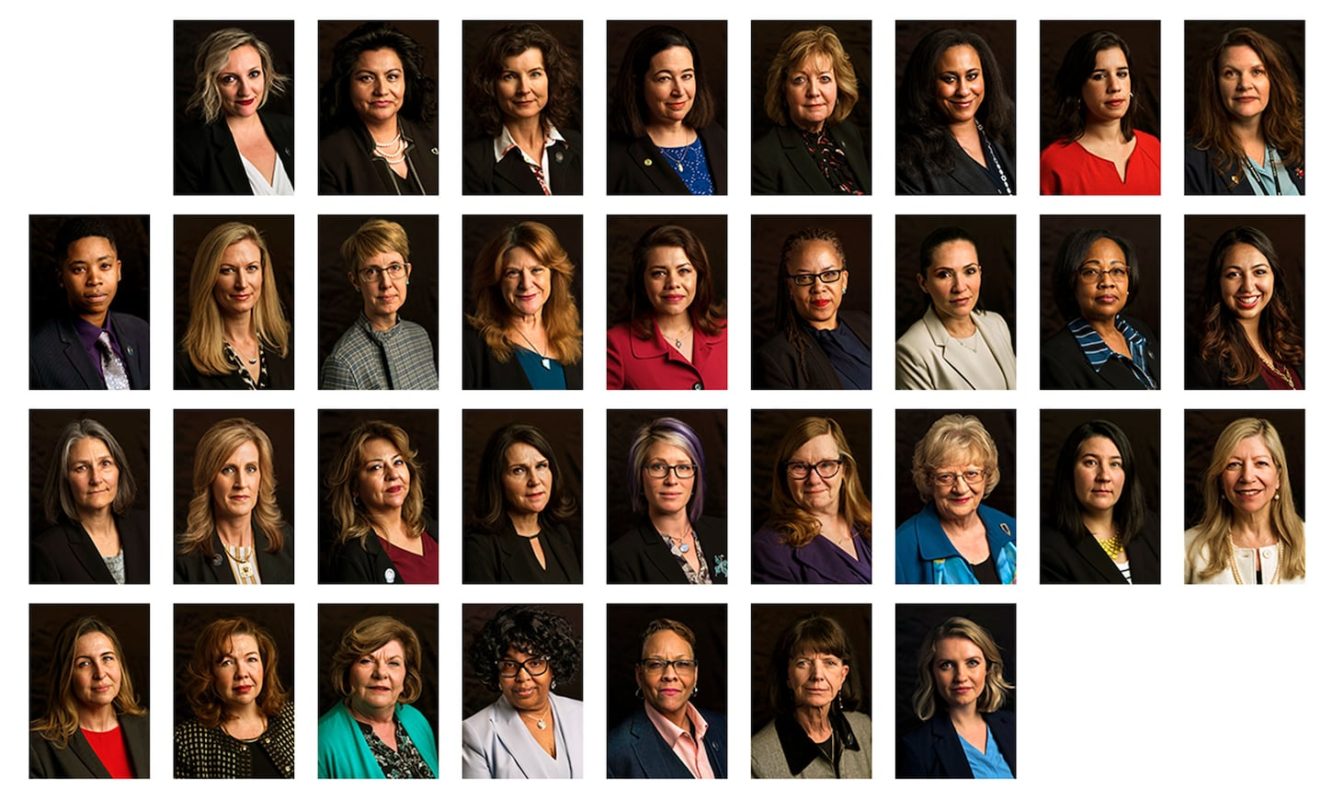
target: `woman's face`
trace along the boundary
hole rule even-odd
[[[361,465],[357,474],[356,496],[369,512],[399,511],[407,499],[411,484],[411,474],[405,457],[388,438],[372,438],[365,442],[360,449]]]
[[[354,281],[362,297],[364,314],[370,319],[393,319],[407,298],[411,266],[401,254],[393,250],[374,254],[362,262],[354,274]],[[399,272],[396,278],[391,274],[391,270]]]
[[[969,520],[975,515],[985,494],[987,477],[985,467],[970,453],[958,451],[946,458],[943,464],[934,468],[930,477],[936,511],[942,521],[958,524]]]
[[[1221,477],[1223,492],[1228,502],[1238,511],[1250,514],[1260,513],[1268,507],[1277,491],[1281,488],[1278,467],[1267,445],[1261,436],[1256,435],[1241,440],[1228,456]]]
[[[263,269],[260,249],[253,240],[245,239],[231,245],[224,250],[218,266],[214,284],[213,297],[222,315],[226,317],[235,317],[249,314],[257,303],[263,288]]]
[[[265,77],[261,58],[255,47],[245,44],[230,50],[227,62],[216,76],[216,81],[221,100],[221,110],[225,116],[246,117],[256,114],[264,98]]]
[[[670,317],[686,313],[695,298],[697,273],[684,249],[676,246],[661,246],[649,249],[647,253],[644,280],[647,296],[657,316]]]
[[[73,652],[73,664],[71,676],[73,694],[76,701],[82,707],[93,710],[110,705],[119,694],[122,678],[122,665],[112,641],[106,634],[94,631],[84,634],[77,639]]]
[[[500,273],[500,285],[503,296],[511,314],[517,317],[531,317],[540,314],[550,295],[550,270],[540,262],[532,251],[525,247],[514,247],[504,253]]]
[[[515,671],[512,677],[506,677],[502,674],[499,678],[499,687],[502,694],[515,709],[522,711],[545,711],[553,678],[548,659],[544,657],[534,658],[533,654],[527,653],[510,646],[499,665],[501,673]],[[528,670],[533,670],[541,673],[534,676]]]
[[[548,78],[540,48],[532,47],[515,56],[506,57],[502,60],[500,74],[496,81],[496,98],[503,117],[507,120],[520,120],[538,117],[548,102]]]
[[[1266,110],[1270,96],[1270,84],[1266,67],[1256,52],[1248,45],[1236,45],[1225,48],[1220,55],[1218,66],[1218,90],[1225,107],[1229,113],[1240,120],[1249,120],[1259,117]]]
[[[1082,98],[1086,122],[1107,122],[1121,119],[1130,108],[1131,88],[1131,79],[1126,57],[1119,46],[1097,51],[1093,69],[1085,81],[1082,91]]]
[[[800,507],[813,513],[834,515],[841,512],[841,495],[844,478],[844,465],[838,463],[841,457],[836,441],[831,434],[823,433],[808,440],[791,454],[786,466],[788,488],[795,503]],[[818,464],[837,463],[838,467],[831,477],[825,478],[819,473]],[[797,478],[792,473],[792,465],[804,465],[806,473],[805,478]]]
[[[787,265],[787,285],[794,312],[814,328],[830,330],[837,327],[837,315],[848,285],[848,274],[835,246],[829,241],[813,239],[804,242],[795,248]],[[817,277],[838,270],[844,270],[833,283],[826,283]],[[792,276],[815,276],[814,282],[807,286],[799,285]]]
[[[1091,321],[1111,321],[1125,308],[1130,291],[1129,270],[1123,250],[1112,239],[1102,238],[1095,241],[1087,251],[1077,273],[1076,300],[1082,318]]]
[[[245,441],[230,453],[214,478],[211,486],[214,516],[219,519],[238,520],[249,516],[256,506],[261,480],[259,450],[253,441]]]
[[[646,451],[642,478],[645,495],[650,514],[657,515],[670,515],[684,512],[692,496],[696,478],[693,474],[685,479],[677,477],[674,466],[691,466],[693,462],[688,453],[680,447],[657,440]],[[668,468],[662,478],[652,477],[651,470],[656,466],[663,466]]]
[[[353,109],[366,124],[379,124],[394,121],[402,105],[406,87],[402,62],[396,50],[387,47],[360,53],[352,68],[349,85],[350,98]]]
[[[937,106],[948,124],[958,124],[972,122],[985,98],[985,78],[980,57],[975,48],[970,45],[962,44],[946,49],[935,66],[934,92]]]
[[[1273,292],[1273,273],[1267,259],[1260,250],[1250,244],[1238,243],[1228,248],[1224,255],[1220,279],[1220,286],[1222,302],[1232,315],[1241,320],[1258,320],[1271,299]]]
[[[522,441],[509,446],[505,452],[502,481],[507,505],[512,512],[523,514],[537,514],[543,511],[549,502],[553,476],[549,459],[533,446]]]
[[[797,127],[814,132],[820,131],[835,109],[838,89],[831,58],[824,53],[813,53],[788,72],[785,87],[785,97],[791,120]]]
[[[1074,466],[1073,485],[1076,499],[1085,511],[1093,514],[1113,510],[1124,489],[1125,475],[1122,455],[1112,440],[1103,436],[1091,436],[1080,444]]]
[[[975,246],[967,240],[956,240],[938,245],[932,253],[930,266],[923,275],[918,275],[918,283],[922,290],[930,296],[934,310],[941,320],[969,318],[980,296],[981,280],[981,267]]]
[[[254,703],[262,691],[264,680],[264,666],[258,642],[250,634],[238,634],[231,637],[226,652],[220,655],[213,666],[213,690],[227,708],[236,708]]]
[[[96,437],[89,436],[76,440],[70,447],[66,470],[66,474],[74,502],[80,512],[95,513],[111,506],[118,494],[119,468],[104,441]]]
[[[828,709],[838,696],[851,668],[839,657],[832,654],[806,651],[789,659],[787,683],[793,693],[795,708]]]
[[[931,663],[931,671],[938,696],[950,707],[967,707],[975,704],[986,685],[987,662],[984,655],[979,647],[968,639],[960,637],[947,637],[936,643],[934,657]]]
[[[662,629],[645,640],[641,653],[642,663],[636,666],[636,680],[647,703],[668,718],[682,710],[689,702],[697,684],[697,667],[679,668],[674,664],[666,667],[664,662],[694,661],[694,653],[688,641],[674,631]]]
[[[355,659],[349,668],[350,700],[354,708],[373,714],[395,708],[402,693],[407,673],[405,651],[399,639],[393,639],[378,649]]]
[[[645,78],[644,92],[651,124],[672,125],[683,122],[692,108],[696,89],[693,57],[689,48],[682,46],[672,46],[654,55],[650,61]]]

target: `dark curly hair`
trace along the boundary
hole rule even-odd
[[[1078,306],[1077,295],[1079,273],[1087,253],[1094,243],[1104,238],[1116,244],[1123,252],[1129,277],[1129,284],[1126,300],[1126,308],[1138,294],[1141,274],[1138,260],[1132,244],[1128,239],[1105,229],[1078,229],[1069,234],[1062,243],[1056,257],[1053,285],[1056,305],[1066,321],[1072,321],[1081,317],[1082,313]]]
[[[475,638],[469,652],[469,659],[475,673],[485,686],[496,689],[499,685],[498,662],[512,649],[530,655],[547,657],[554,681],[566,681],[579,671],[581,660],[581,644],[571,625],[564,617],[538,607],[512,606],[502,610],[485,625]]]
[[[534,48],[540,50],[548,84],[547,102],[541,113],[543,131],[567,126],[580,102],[579,68],[554,35],[533,22],[504,26],[488,38],[478,58],[469,71],[465,92],[467,102],[484,134],[493,137],[498,135],[503,125],[503,118],[497,101],[495,88],[501,74],[504,60]]]
[[[388,48],[397,53],[403,66],[406,85],[400,115],[419,123],[432,123],[436,114],[436,83],[426,72],[427,59],[422,47],[415,39],[386,22],[367,22],[354,29],[334,45],[329,78],[320,89],[320,136],[326,136],[341,128],[360,123],[349,101],[349,85],[353,68],[360,55],[364,52]]]
[[[1110,31],[1097,30],[1084,33],[1069,46],[1055,77],[1056,103],[1051,141],[1071,142],[1081,137],[1085,129],[1085,111],[1082,101],[1083,87],[1095,68],[1097,53],[1117,47],[1124,53],[1132,87],[1136,76],[1133,57],[1128,45],[1122,37]],[[1141,89],[1138,93],[1130,92],[1128,108],[1120,121],[1120,133],[1127,142],[1134,138],[1135,119],[1141,111],[1140,95],[1145,94]]]
[[[685,47],[691,52],[695,79],[695,94],[692,106],[684,121],[688,127],[698,130],[711,124],[715,115],[715,104],[699,49],[693,39],[684,30],[664,25],[653,25],[642,30],[631,40],[621,61],[617,78],[612,91],[612,106],[609,121],[612,128],[624,136],[635,138],[645,135],[646,125],[652,121],[644,94],[644,84],[652,58],[659,53],[674,47]]]

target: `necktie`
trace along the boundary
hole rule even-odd
[[[109,333],[103,329],[97,340],[97,347],[101,357],[102,370],[107,390],[129,390],[131,387],[123,361],[117,356],[112,346]]]

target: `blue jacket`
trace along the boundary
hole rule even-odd
[[[609,732],[607,744],[607,774],[609,778],[669,778],[692,779],[692,774],[680,760],[649,719],[643,707],[639,706],[631,715]],[[704,742],[710,766],[716,779],[726,779],[727,758],[726,753],[727,728],[725,715],[718,713],[706,713],[701,709],[697,709],[707,724]]]
[[[943,530],[935,506],[927,505],[922,511],[906,520],[896,531],[896,584],[974,584],[978,582],[970,567],[949,540]],[[988,546],[1002,584],[1013,583],[1016,564],[1016,522],[1013,517],[982,504],[977,512],[986,528]]]

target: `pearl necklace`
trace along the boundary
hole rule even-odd
[[[380,142],[371,138],[375,145],[374,154],[382,158],[391,165],[401,164],[406,158],[406,144],[399,131],[389,142]]]

